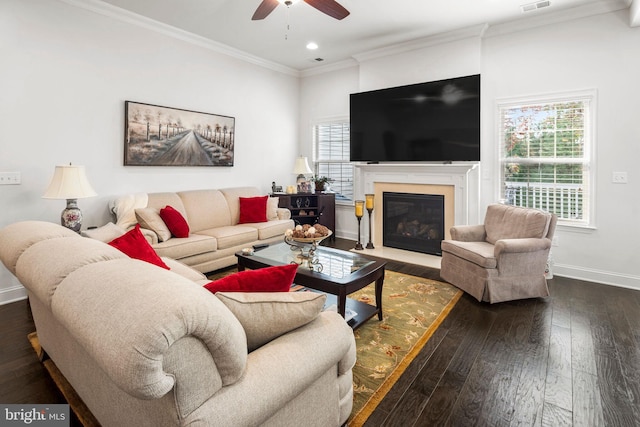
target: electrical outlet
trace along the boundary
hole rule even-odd
[[[627,172],[613,172],[612,175],[612,181],[613,183],[624,184],[628,183],[628,181]]]
[[[559,237],[556,235],[554,235],[552,239],[552,246],[554,247],[558,247],[559,245]]]
[[[19,185],[21,182],[21,176],[20,172],[0,172],[0,185]]]

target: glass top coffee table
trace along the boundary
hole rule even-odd
[[[386,262],[370,258],[351,252],[326,247],[318,246],[314,255],[314,264],[311,266],[305,263],[299,266],[294,280],[295,284],[314,290],[323,292],[327,294],[328,307],[336,300],[338,313],[345,317],[345,313],[352,312],[357,313],[347,323],[354,329],[377,314],[379,320],[382,320],[382,292]],[[292,250],[290,245],[283,243],[278,243],[256,251],[252,254],[235,253],[238,260],[238,270],[255,269],[292,263],[301,264],[298,251]],[[347,298],[347,295],[359,290],[375,281],[375,306]]]

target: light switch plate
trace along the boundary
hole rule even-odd
[[[0,172],[0,185],[17,185],[21,184],[21,173],[19,172]]]
[[[612,175],[612,181],[613,183],[624,184],[628,183],[628,181],[627,172],[613,172]]]

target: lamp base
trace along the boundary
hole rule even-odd
[[[61,216],[61,225],[74,231],[79,233],[81,228],[83,216],[81,211],[77,205],[77,199],[67,199],[67,204],[66,208],[62,211]]]

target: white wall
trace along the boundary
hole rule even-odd
[[[482,75],[482,162],[481,198],[484,206],[499,199],[497,160],[498,146],[495,131],[496,99],[592,88],[598,92],[597,118],[596,189],[596,230],[590,230],[559,227],[557,231],[559,246],[553,248],[554,274],[640,289],[640,264],[636,261],[640,252],[640,180],[635,165],[640,157],[640,132],[637,123],[640,86],[636,84],[640,69],[640,28],[629,28],[628,10],[624,10],[527,29],[524,22],[516,32],[520,24],[489,28],[484,34],[455,41],[451,40],[419,49],[363,59],[343,75],[335,72],[304,78],[302,83],[301,111],[313,111],[319,102],[326,106],[336,106],[335,112],[328,108],[321,112],[326,115],[341,114],[341,106],[334,96],[343,101],[350,92],[477,73]],[[347,220],[352,214],[346,211],[343,223],[338,216],[337,235],[352,238],[357,233],[356,222]],[[626,171],[629,178],[629,184],[612,184],[611,179],[612,171]],[[331,84],[344,89],[344,93],[326,92],[317,90]],[[358,70],[358,82],[353,81],[354,68]],[[306,121],[311,122],[315,119],[311,113]]]
[[[0,186],[0,227],[19,220],[30,219],[58,222],[65,201],[41,199],[56,164],[72,163],[86,165],[88,177],[98,197],[78,200],[87,226],[104,224],[111,220],[107,207],[109,200],[118,194],[249,185],[258,186],[266,193],[274,180],[285,185],[296,180],[291,171],[298,149],[299,77],[245,62],[161,33],[56,0],[2,0],[0,8],[0,171],[20,171],[22,185]],[[236,117],[235,167],[123,167],[124,107],[125,100],[147,103]],[[0,266],[0,303],[22,297],[25,291],[5,268]]]

